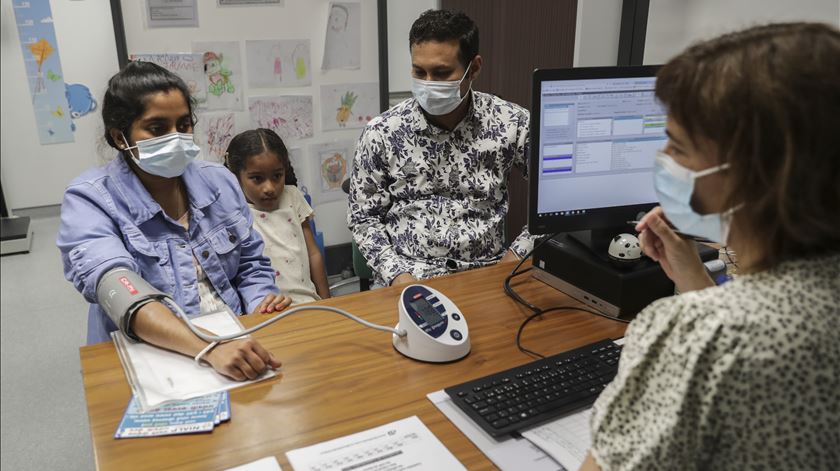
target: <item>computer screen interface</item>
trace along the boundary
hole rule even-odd
[[[530,217],[557,227],[557,222],[568,218],[575,230],[608,224],[617,225],[624,221],[604,221],[604,214],[619,214],[609,209],[650,207],[657,201],[652,176],[656,152],[666,145],[664,110],[654,97],[654,69],[650,69],[649,76],[597,78],[566,80],[535,80],[534,86],[539,87],[531,114],[539,113],[538,135],[532,132],[532,151],[531,168],[536,178],[536,198],[531,197]]]

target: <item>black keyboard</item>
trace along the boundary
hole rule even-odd
[[[610,340],[604,340],[542,359],[511,369],[445,389],[455,404],[491,436],[502,436],[592,404],[601,392],[616,376],[621,347]]]

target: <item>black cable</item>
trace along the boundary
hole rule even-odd
[[[540,358],[545,358],[545,356],[541,354],[528,349],[521,345],[521,336],[525,327],[530,321],[547,313],[553,311],[581,311],[600,316],[613,321],[624,323],[629,323],[630,321],[622,319],[611,317],[597,311],[578,306],[558,306],[536,312],[524,320],[521,324],[517,332],[516,339],[517,348],[524,353]]]
[[[514,291],[510,285],[510,281],[515,277],[528,272],[534,268],[530,267],[520,272],[518,270],[528,258],[530,258],[534,251],[560,233],[555,233],[544,238],[532,247],[519,261],[519,262],[505,279],[503,285],[504,290],[507,295],[533,312],[540,312],[540,308],[526,301]]]

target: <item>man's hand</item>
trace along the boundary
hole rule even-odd
[[[218,345],[203,357],[216,371],[235,380],[240,381],[255,379],[259,376],[268,368],[279,368],[282,364],[271,353],[266,350],[255,340],[249,338],[245,339],[235,340]]]
[[[268,294],[261,302],[254,311],[253,314],[259,313],[263,314],[277,312],[281,311],[290,306],[292,301],[291,298],[281,294],[276,295],[274,294]]]
[[[414,283],[418,280],[409,273],[402,273],[392,280],[391,286],[394,286]]]

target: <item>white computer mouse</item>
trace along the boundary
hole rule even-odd
[[[628,265],[636,263],[641,259],[642,255],[639,239],[634,235],[626,233],[621,233],[614,237],[609,244],[608,253],[610,259],[621,265]]]

